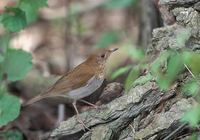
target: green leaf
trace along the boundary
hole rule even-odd
[[[186,112],[181,120],[182,122],[189,123],[192,127],[196,127],[200,121],[200,106],[195,106],[197,107],[192,108],[190,111]]]
[[[123,67],[118,69],[114,72],[113,73],[111,76],[111,79],[114,79],[127,72],[133,67],[131,66],[125,66],[127,67]]]
[[[156,80],[158,84],[162,91],[163,90],[167,90],[169,87],[177,77],[179,73],[184,69],[181,55],[175,51],[169,50],[166,52],[162,53],[160,57],[158,57],[152,65],[151,70],[152,74],[156,77]],[[166,65],[167,63],[167,67]]]
[[[0,38],[0,63],[4,61],[5,56],[7,49],[9,45],[9,37],[7,36],[3,36],[1,37]]]
[[[151,73],[155,78],[159,86],[160,86],[160,83],[159,85],[160,81],[164,80],[162,79],[164,76],[163,70],[166,66],[167,60],[170,55],[170,52],[168,51],[164,51],[166,52],[162,52],[158,58],[151,64],[151,68],[150,69]],[[161,86],[165,87],[166,86],[165,82],[163,85],[161,82]]]
[[[27,21],[28,23],[33,22],[37,19],[38,15],[38,9],[42,7],[47,6],[47,0],[20,0],[19,6],[21,10],[23,10],[26,14]]]
[[[6,9],[5,13],[2,14],[1,21],[4,27],[10,31],[13,32],[17,32],[23,29],[27,24],[25,14],[21,9],[17,8],[6,8]]]
[[[138,85],[142,85],[153,79],[153,77],[149,72],[148,74],[144,76],[140,76],[139,78],[134,81],[132,87],[134,87]]]
[[[198,140],[198,136],[194,133],[193,132],[192,136],[190,136],[189,140]]]
[[[142,61],[144,59],[145,55],[145,53],[142,49],[138,48],[135,46],[130,42],[129,43],[125,43],[123,46],[123,49],[125,52],[126,53],[134,60]]]
[[[200,62],[199,64],[200,58],[200,54],[198,53],[186,51],[182,53],[182,57],[184,61],[184,62],[189,68],[195,76],[200,77]]]
[[[171,51],[170,54],[169,61],[168,59],[168,64],[166,72],[163,77],[159,77],[158,80],[159,85],[161,89],[166,90],[167,90],[172,83],[177,77],[179,73],[183,70],[184,67],[183,66],[181,55],[175,52]]]
[[[158,58],[151,64],[151,73],[156,77],[160,77],[161,75],[161,68],[163,64],[164,66],[167,61],[167,57],[168,58],[170,54],[169,51],[165,51],[163,52],[162,52]]]
[[[120,36],[119,37],[119,32],[115,31],[111,31],[109,32],[105,32],[102,34],[97,42],[97,47],[101,48],[105,48],[112,44],[118,40]]]
[[[131,71],[129,73],[125,81],[125,90],[128,91],[132,85],[133,83],[138,77],[140,73],[140,71],[139,67],[133,67]]]
[[[196,96],[198,94],[200,90],[198,82],[196,80],[192,80],[190,81],[185,84],[184,85],[182,91],[183,89],[184,94],[189,95]]]
[[[20,103],[18,98],[12,95],[10,95],[6,93],[2,93],[0,94],[4,94],[0,96],[0,113],[1,111],[0,116],[0,126],[1,126],[5,125],[11,121],[12,121],[18,117],[20,112]]]
[[[2,19],[3,18],[3,14],[0,14],[0,23]]]
[[[0,85],[0,97],[4,95],[6,92],[7,94],[7,89],[5,85],[5,82],[2,81]]]
[[[4,138],[7,140],[23,140],[23,134],[17,130],[10,130],[4,133]]]
[[[132,5],[138,1],[136,0],[109,0],[103,5],[107,8],[124,8]]]
[[[31,61],[32,59],[31,54],[28,53],[22,50],[18,50],[9,48],[7,52],[7,53],[4,63],[3,61],[2,69],[3,73],[7,75],[8,80],[13,81],[19,80],[23,78],[32,67],[32,63]]]
[[[20,5],[20,8],[25,12],[26,16],[27,23],[30,23],[36,21],[36,20],[38,17],[38,11],[32,7],[29,3],[27,4],[28,3],[24,3]]]

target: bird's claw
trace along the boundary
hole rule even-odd
[[[96,109],[100,109],[100,106],[94,105],[93,108]]]
[[[86,126],[82,119],[78,116],[77,117],[77,121],[81,124],[83,131],[87,131],[86,130],[90,131],[91,129]]]

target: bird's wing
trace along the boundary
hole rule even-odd
[[[95,75],[94,71],[87,66],[81,64],[71,71],[65,75],[60,78],[54,85],[49,88],[44,92],[31,99],[23,105],[24,107],[32,104],[35,102],[39,101],[42,99],[50,97],[58,96],[62,96],[66,95],[62,93],[68,93],[68,92],[73,90],[78,89],[81,87],[83,87],[88,84],[88,81]]]
[[[80,65],[65,75],[60,78],[52,87],[48,89],[46,93],[51,93],[55,95],[58,94],[62,94],[63,92],[67,92],[81,87],[86,85],[89,80],[95,75],[95,72],[87,66],[83,65]]]

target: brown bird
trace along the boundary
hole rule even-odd
[[[90,55],[85,61],[63,76],[43,93],[30,100],[22,106],[27,106],[32,104],[43,99],[51,97],[64,97],[72,101],[73,106],[78,116],[78,113],[79,115],[76,105],[77,100],[84,102],[90,105],[94,106],[96,106],[86,101],[82,100],[81,99],[92,94],[95,91],[101,86],[104,80],[105,74],[105,67],[106,61],[109,57],[111,53],[117,50],[117,48],[113,49],[106,49],[100,50]]]

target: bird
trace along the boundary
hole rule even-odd
[[[78,110],[76,106],[77,101],[81,101],[92,106],[96,108],[96,105],[94,105],[82,99],[90,95],[95,91],[102,85],[105,78],[105,70],[106,62],[111,54],[117,50],[119,49],[117,48],[107,49],[103,48],[105,49],[98,50],[89,55],[89,57],[83,62],[67,73],[65,74],[44,92],[31,99],[21,106],[26,107],[30,105],[43,99],[54,97],[62,97],[67,99],[71,101],[77,115],[78,117],[79,113]],[[83,122],[81,121],[79,122],[85,126]]]

